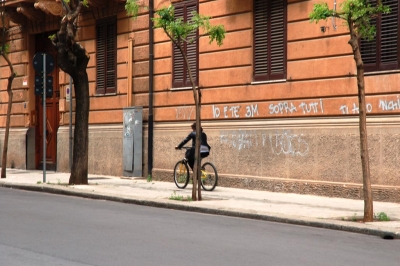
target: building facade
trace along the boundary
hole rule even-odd
[[[223,45],[210,44],[207,36],[200,36],[198,42],[185,46],[197,84],[202,91],[202,124],[212,147],[209,159],[217,166],[220,186],[226,186],[294,193],[353,198],[362,198],[362,178],[359,145],[358,106],[356,69],[350,44],[347,26],[338,20],[321,21],[317,24],[309,22],[308,16],[317,1],[271,0],[190,0],[176,1],[150,0],[156,9],[173,3],[177,15],[188,21],[193,10],[212,17],[211,24],[223,24],[227,32]],[[123,1],[97,1],[90,1],[90,6],[79,18],[78,39],[91,56],[88,71],[90,84],[89,173],[122,175],[123,108],[131,106],[143,106],[143,176],[147,176],[149,160],[155,180],[172,181],[172,167],[184,153],[173,149],[190,131],[190,125],[195,118],[193,92],[179,54],[163,31],[150,29],[148,9],[143,9],[136,20],[127,17]],[[396,168],[400,161],[398,149],[400,124],[399,17],[399,0],[392,0],[385,3],[391,7],[391,14],[376,18],[377,34],[375,41],[360,43],[365,66],[365,79],[367,106],[367,128],[372,182],[375,200],[400,202],[400,175]],[[40,98],[33,93],[34,71],[31,63],[34,53],[44,51],[52,53],[51,45],[46,46],[45,37],[57,29],[60,17],[54,10],[48,14],[43,6],[60,8],[60,3],[55,1],[5,1],[14,17],[10,19],[10,37],[11,57],[18,70],[18,76],[13,85],[14,99],[8,164],[18,168],[40,168],[41,114]],[[66,93],[70,78],[56,68],[54,72],[54,96],[46,104],[54,124],[47,133],[47,139],[54,138],[54,156],[46,160],[58,171],[68,172],[69,110]],[[5,125],[7,66],[1,60],[1,127]],[[41,22],[31,16],[38,11],[47,14]],[[22,4],[17,2],[23,2],[30,11],[25,13],[20,10]]]

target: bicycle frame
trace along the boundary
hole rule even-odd
[[[204,190],[209,191],[213,191],[217,184],[218,176],[217,170],[213,164],[209,162],[206,162],[201,165],[201,174],[199,179]],[[174,180],[177,187],[183,190],[187,185],[189,181],[190,177],[188,162],[187,158],[183,158],[176,163],[174,170]],[[185,149],[190,149],[190,147],[182,147]]]

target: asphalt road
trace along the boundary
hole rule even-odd
[[[209,215],[111,202],[0,188],[0,264],[9,266],[18,265],[38,266],[57,265],[174,265],[283,265],[361,265],[366,266],[371,265],[400,266],[400,240],[384,240],[377,237],[345,232],[237,218]]]

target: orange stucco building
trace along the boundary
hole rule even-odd
[[[179,1],[159,0],[147,1],[142,2],[157,9],[172,2],[178,15],[188,19],[192,10],[212,17],[211,24],[223,24],[227,32],[223,45],[210,44],[207,36],[200,37],[199,41],[186,47],[198,86],[202,89],[202,124],[212,147],[209,159],[218,167],[219,185],[263,190],[342,197],[362,198],[362,178],[359,148],[358,108],[356,70],[347,28],[342,21],[332,20],[310,23],[308,16],[317,1],[271,0],[185,0]],[[184,154],[173,149],[190,131],[190,125],[195,118],[193,95],[179,55],[162,30],[149,30],[149,9],[142,9],[136,20],[127,17],[123,0],[89,0],[90,5],[79,18],[77,39],[92,57],[87,70],[90,84],[89,145],[89,173],[122,175],[123,107],[143,106],[143,176],[147,176],[148,169],[152,169],[154,179],[172,181],[172,169],[175,163]],[[399,0],[392,0],[390,4],[393,13],[377,19],[377,36],[374,42],[360,42],[366,70],[365,77],[367,100],[368,143],[370,152],[371,176],[375,200],[400,201],[400,175],[395,167],[400,163],[399,144],[400,77],[399,64]],[[10,57],[18,75],[13,84],[14,95],[8,165],[12,167],[38,169],[41,165],[41,130],[42,126],[40,97],[34,94],[34,71],[31,58],[38,52],[46,52],[57,57],[46,37],[58,29],[62,14],[61,3],[55,0],[23,1],[5,1],[9,24],[3,26],[9,28]],[[69,172],[69,106],[67,91],[70,78],[56,67],[52,73],[54,84],[53,98],[47,100],[48,119],[47,123],[48,155],[47,164],[58,171]],[[4,128],[7,98],[6,87],[9,69],[1,58],[0,126]]]

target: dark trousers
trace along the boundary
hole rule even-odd
[[[192,149],[187,150],[185,155],[186,159],[187,157],[188,163],[193,172],[194,163],[195,148],[190,148]],[[209,157],[209,152],[205,152],[207,153],[200,153],[200,157],[203,158],[207,157],[208,155]]]

